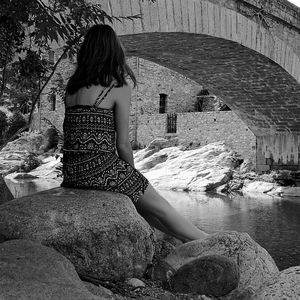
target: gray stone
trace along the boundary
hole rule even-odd
[[[96,300],[107,299],[103,297],[97,297],[89,292],[78,276],[72,263],[66,258],[53,249],[44,246],[37,242],[25,240],[12,240],[0,244],[0,299],[7,300],[13,300],[20,299],[29,300],[33,299],[50,300]]]
[[[83,281],[83,282],[85,286],[88,290],[88,291],[97,296],[107,299],[117,299],[117,295],[116,295],[108,289],[100,285],[96,285],[90,282]]]
[[[227,294],[238,286],[239,278],[239,271],[236,262],[223,256],[217,255],[210,255],[197,258],[181,266],[172,278],[171,284],[174,291],[182,293],[192,293],[216,296],[222,296]]]
[[[232,231],[226,231],[213,234],[204,239],[186,243],[176,248],[177,249],[164,260],[177,271],[182,266],[198,257],[209,255],[221,255],[231,259],[236,262],[239,268],[240,278],[238,287],[222,299],[246,299],[257,290],[275,274],[279,272],[277,267],[274,261],[267,251],[258,244],[246,233],[240,233]]]
[[[126,280],[126,284],[127,284],[135,288],[141,287],[145,287],[146,286],[144,282],[139,279],[135,278],[130,278]]]
[[[1,174],[0,175],[0,205],[5,203],[15,198],[13,196],[6,184]]]
[[[137,212],[132,202],[127,196],[116,193],[93,190],[58,188],[49,190],[13,200],[1,206],[0,211],[0,240],[21,239],[31,239],[40,240],[43,244],[54,248],[68,258],[75,266],[77,271],[83,274],[87,274],[102,279],[117,279],[142,276],[148,264],[152,261],[154,236],[151,228]]]
[[[295,300],[300,299],[300,266],[295,266],[289,268],[282,271],[277,275],[272,277],[252,298],[252,300]]]

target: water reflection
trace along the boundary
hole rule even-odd
[[[234,230],[247,233],[270,253],[281,270],[296,265],[300,265],[300,197],[283,199],[281,198],[272,198],[268,196],[263,196],[259,198],[244,197],[237,195],[233,197],[229,197],[220,195],[212,195],[200,193],[190,193],[167,191],[159,191],[165,197],[166,197],[173,206],[195,224],[204,230],[210,233],[225,230]]]
[[[48,179],[39,178],[35,179],[21,179],[5,178],[5,182],[7,186],[10,190],[15,199],[16,198],[17,198],[25,196],[39,192],[45,190],[57,187],[60,185],[60,181],[53,179],[48,178]]]

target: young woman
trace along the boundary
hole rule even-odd
[[[133,154],[129,139],[129,114],[131,95],[131,89],[125,78],[130,77],[135,85],[136,79],[133,73],[126,63],[123,47],[112,28],[107,25],[94,25],[87,33],[78,54],[76,71],[71,77],[67,85],[65,102],[66,108],[63,129],[64,129],[63,180],[62,187],[68,187],[98,189],[122,193],[130,197],[139,213],[153,226],[185,242],[206,237],[208,235],[197,228],[180,215],[152,186],[144,176],[134,168]]]

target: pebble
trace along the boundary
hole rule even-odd
[[[144,282],[139,279],[135,278],[131,278],[126,280],[126,284],[127,284],[133,287],[137,288],[141,287],[145,287],[146,286]]]

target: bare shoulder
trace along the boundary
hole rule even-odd
[[[130,100],[131,96],[131,89],[130,85],[124,85],[120,87],[115,87],[114,92],[115,100],[118,101],[118,100],[121,101],[126,99]]]

